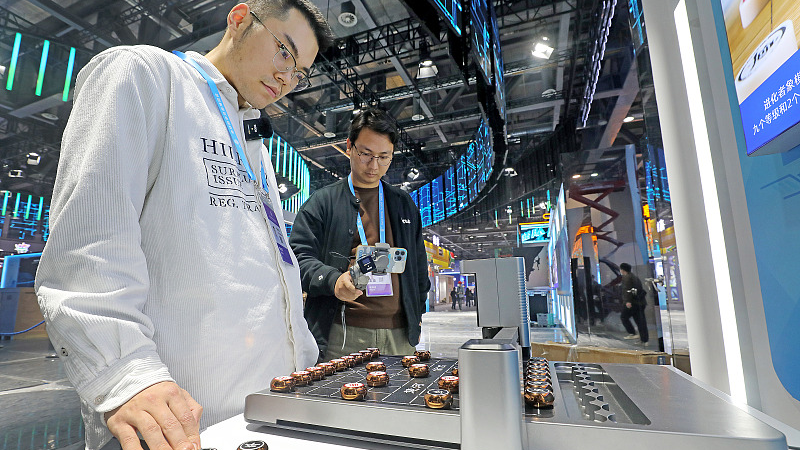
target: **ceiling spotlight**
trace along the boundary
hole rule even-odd
[[[593,174],[592,172],[590,176],[593,177],[597,177],[599,174],[595,172]]]
[[[581,178],[581,175],[579,174],[575,174],[571,177],[574,179],[578,179]]]
[[[633,121],[635,118],[632,116],[628,116],[623,119],[624,124],[625,123],[628,123]]]
[[[355,6],[351,1],[347,1],[341,4],[341,12],[338,17],[338,22],[343,26],[349,28],[357,25],[358,19],[355,13]]]
[[[514,177],[518,175],[514,168],[510,167],[504,169],[504,175],[510,177]]]
[[[39,153],[31,152],[27,154],[27,164],[30,165],[38,165],[40,162],[40,157]]]
[[[288,190],[286,184],[282,183],[278,185],[278,192],[282,194],[287,192]]]
[[[543,41],[547,41],[550,39],[546,36],[543,36],[542,39]]]
[[[11,178],[20,178],[24,177],[24,173],[23,171],[19,169],[14,169],[16,170],[10,170],[8,176]]]
[[[44,112],[40,114],[40,116],[48,120],[54,121],[58,120],[58,116],[52,113],[48,112]]]
[[[327,131],[323,133],[323,136],[326,138],[331,139],[336,137],[336,133],[329,131]]]
[[[532,55],[535,57],[545,59],[549,59],[553,52],[554,48],[542,43],[536,43],[532,51]]]
[[[406,176],[410,181],[413,181],[420,177],[420,171],[416,168],[410,168]]]

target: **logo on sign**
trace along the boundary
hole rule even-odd
[[[750,57],[741,70],[738,76],[738,81],[744,81],[755,73],[760,68],[759,63],[772,53],[773,49],[777,48],[779,43],[786,33],[786,26],[781,26],[772,32],[751,55]]]

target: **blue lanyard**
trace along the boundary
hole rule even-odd
[[[384,197],[382,184],[379,180],[379,212],[380,234],[380,242],[385,244],[386,240],[385,231]],[[357,213],[357,225],[362,244],[366,246],[368,244],[360,213]],[[351,192],[355,197],[355,192],[352,180],[352,175],[348,175],[348,181]]]
[[[172,52],[186,62],[193,66],[201,75],[206,81],[214,97],[220,113],[239,156],[243,163],[249,177],[256,184],[256,178],[252,170],[245,153],[244,153],[242,145],[234,129],[222,99],[222,97],[215,83],[207,73],[202,69],[198,63],[183,53],[177,50]],[[263,188],[266,190],[266,183]]]

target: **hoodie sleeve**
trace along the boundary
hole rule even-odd
[[[67,375],[82,399],[97,412],[106,412],[119,406],[146,387],[172,378],[156,351],[152,321],[142,312],[149,290],[148,269],[140,243],[139,217],[160,161],[159,150],[167,121],[168,73],[154,73],[157,62],[149,65],[136,53],[123,47],[109,50],[95,57],[79,74],[72,113],[63,136],[61,153],[51,206],[50,235],[37,271],[36,290],[40,306],[47,323],[47,331],[64,364]]]

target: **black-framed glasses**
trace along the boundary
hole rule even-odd
[[[376,156],[361,152],[357,148],[354,143],[350,145],[355,151],[358,156],[360,161],[365,165],[369,165],[373,159],[377,160],[379,165],[384,166],[388,166],[392,160],[392,156],[380,155],[382,156]]]
[[[282,42],[261,20],[254,12],[250,11],[253,16],[273,37],[279,46],[273,58],[273,63],[276,69],[280,72],[292,72],[292,78],[296,80],[296,84],[293,90],[295,92],[301,91],[311,86],[310,78],[305,72],[296,69],[297,65],[295,57]]]

